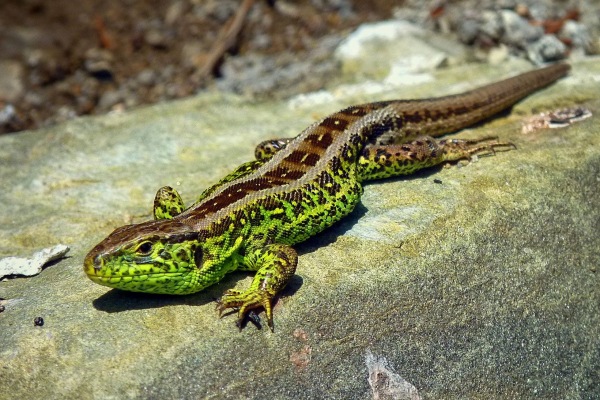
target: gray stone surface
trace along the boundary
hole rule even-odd
[[[24,256],[62,242],[71,248],[69,256],[32,278],[0,281],[0,299],[6,310],[0,314],[0,398],[119,398],[372,398],[366,356],[370,352],[426,399],[471,398],[593,398],[600,394],[600,237],[600,136],[598,129],[600,62],[578,61],[570,77],[518,104],[510,114],[459,135],[463,137],[497,136],[514,142],[519,150],[403,178],[368,184],[361,205],[352,215],[324,233],[297,247],[301,255],[297,275],[275,307],[275,333],[249,326],[239,333],[231,316],[218,320],[213,299],[228,288],[248,285],[250,276],[237,273],[203,293],[182,297],[124,293],[93,284],[83,275],[82,260],[89,249],[117,226],[149,219],[154,191],[164,184],[176,185],[187,202],[240,163],[252,158],[254,145],[267,138],[293,136],[316,119],[347,104],[393,97],[426,97],[461,91],[529,68],[525,63],[506,63],[495,67],[465,64],[434,72],[432,82],[370,96],[365,94],[329,103],[291,109],[284,103],[261,103],[215,94],[98,118],[79,119],[50,129],[0,137],[0,203],[0,256]],[[588,106],[595,116],[568,128],[521,134],[520,122],[531,113],[576,104]],[[33,325],[39,315],[46,321],[43,327]]]

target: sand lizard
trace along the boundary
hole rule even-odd
[[[298,257],[292,246],[322,231],[351,212],[360,200],[363,181],[402,175],[445,162],[512,148],[512,144],[489,138],[479,140],[433,139],[481,121],[509,107],[524,97],[564,76],[571,67],[562,63],[535,70],[461,94],[429,99],[384,101],[348,107],[314,123],[294,138],[272,140],[261,143],[256,150],[256,160],[245,163],[212,187],[208,188],[192,206],[185,208],[179,194],[170,187],[160,188],[154,201],[154,220],[118,228],[89,252],[84,261],[84,271],[90,279],[99,284],[124,290],[153,293],[186,294],[197,292],[219,281],[228,273],[235,270],[257,271],[250,286],[246,291],[228,290],[218,302],[219,313],[230,308],[238,308],[238,326],[242,324],[250,309],[264,308],[269,328],[273,329],[272,300],[287,284],[295,273]]]

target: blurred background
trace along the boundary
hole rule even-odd
[[[296,0],[221,0],[123,1],[80,0],[74,5],[70,0],[2,0],[0,4],[0,133],[16,132],[50,125],[82,115],[95,115],[121,111],[140,105],[189,96],[204,90],[219,90],[257,97],[285,98],[293,94],[318,90],[336,78],[340,68],[331,53],[346,35],[361,24],[390,19],[403,19],[433,31],[442,32],[473,49],[473,57],[488,62],[499,54],[528,58],[535,64],[566,58],[598,54],[600,10],[599,1],[486,1]]]

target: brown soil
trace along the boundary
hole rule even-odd
[[[80,115],[98,114],[191,95],[214,83],[222,75],[223,57],[207,75],[202,73],[224,26],[230,22],[243,0],[110,1],[82,0],[75,2],[64,0],[5,0],[0,3],[0,73],[5,74],[4,92],[0,81],[0,110],[11,111],[0,124],[0,133],[12,132],[46,126]],[[226,60],[247,55],[259,56],[259,63],[267,57],[277,65],[279,56],[287,64],[307,57],[323,38],[333,36],[366,21],[390,18],[392,7],[401,3],[396,1],[323,0],[269,1],[255,0],[233,45],[227,52]],[[266,92],[279,90],[285,82],[281,80],[264,88]],[[225,85],[227,89],[236,90],[236,85]],[[229,74],[236,75],[235,63]],[[322,81],[316,81],[311,86],[322,85]]]

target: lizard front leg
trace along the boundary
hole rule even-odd
[[[220,315],[228,308],[239,307],[237,325],[241,328],[246,315],[250,310],[262,307],[265,311],[269,328],[273,331],[272,300],[287,284],[295,273],[298,257],[296,252],[292,247],[281,244],[270,244],[247,255],[239,269],[257,271],[249,288],[245,291],[229,290],[217,301],[217,309]]]
[[[283,149],[295,138],[280,138],[278,139],[274,139],[266,140],[260,143],[256,146],[255,151],[255,159],[265,162],[269,160],[274,154]]]
[[[169,186],[163,186],[156,193],[153,205],[154,220],[171,219],[182,212],[185,208],[184,203],[180,195],[176,190]]]

